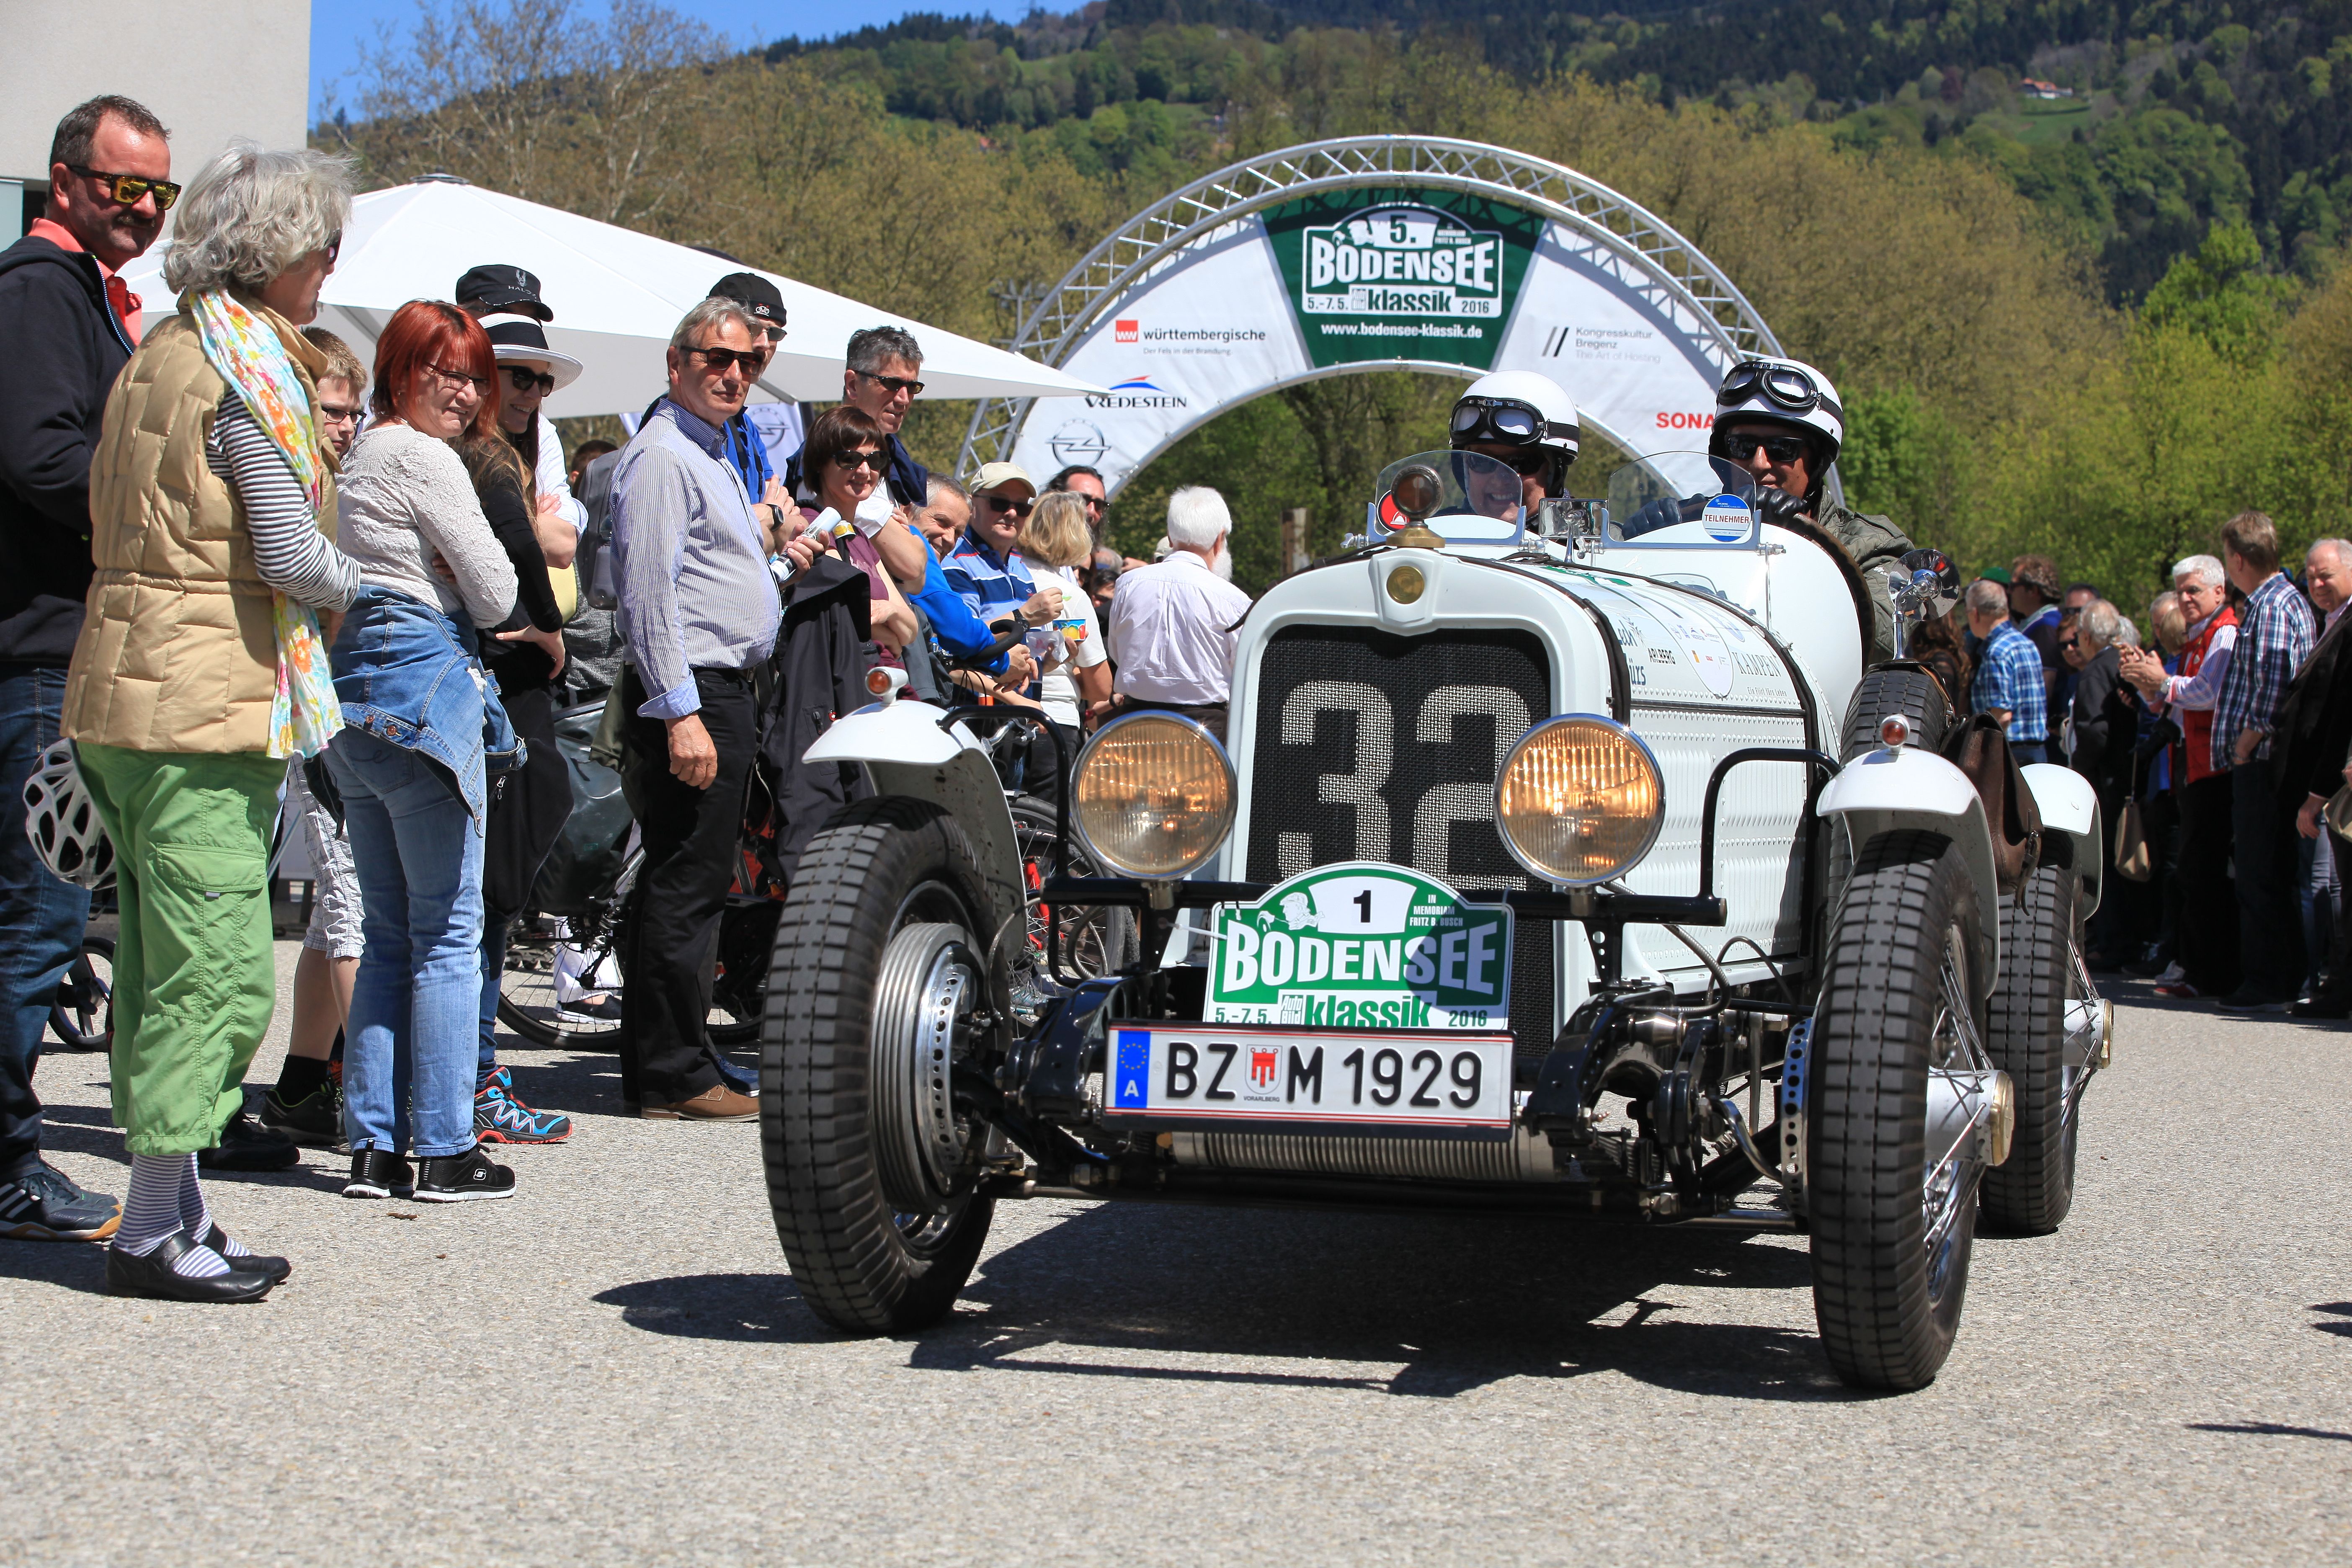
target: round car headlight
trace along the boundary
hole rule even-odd
[[[1176,714],[1148,711],[1131,714],[1106,725],[1085,745],[1073,770],[1072,816],[1079,837],[1097,859],[1119,875],[1151,879],[1181,878],[1204,861],[1231,833],[1238,794],[1232,763],[1204,726]]]
[[[1566,715],[1545,720],[1523,735],[1508,753],[1496,783],[1496,821],[1504,843],[1517,860],[1536,876],[1553,883],[1584,888],[1611,879],[1633,867],[1650,851],[1662,826],[1664,810],[1662,773],[1650,749],[1628,729],[1610,720],[1590,715]]]

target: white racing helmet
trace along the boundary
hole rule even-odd
[[[1805,363],[1755,354],[1740,361],[1727,373],[1718,391],[1710,452],[1724,457],[1725,426],[1737,422],[1769,421],[1810,437],[1819,454],[1813,478],[1816,486],[1843,447],[1843,412],[1835,386],[1823,373]]]
[[[101,890],[114,882],[114,850],[86,785],[79,773],[71,742],[60,740],[46,750],[24,789],[27,837],[46,867],[58,877],[91,891]]]
[[[1548,494],[1561,494],[1566,468],[1577,459],[1580,432],[1575,403],[1555,381],[1535,371],[1494,372],[1475,380],[1454,406],[1449,422],[1450,445],[1456,449],[1486,445],[1541,449],[1551,458],[1544,481]]]

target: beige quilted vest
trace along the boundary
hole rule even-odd
[[[258,577],[241,505],[205,461],[205,443],[226,384],[205,358],[192,316],[183,313],[157,325],[117,377],[109,397],[91,472],[92,551],[96,570],[63,700],[62,732],[77,740],[155,752],[261,752],[268,749],[277,661],[268,589]],[[315,378],[325,358],[288,323],[250,299],[246,302],[274,327],[299,370],[316,417]],[[330,479],[321,528],[331,537],[335,508]]]

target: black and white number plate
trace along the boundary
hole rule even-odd
[[[1457,1031],[1325,1031],[1230,1024],[1112,1026],[1107,1055],[1107,1113],[1158,1121],[1253,1121],[1370,1128],[1508,1129],[1512,1115],[1512,1036]]]

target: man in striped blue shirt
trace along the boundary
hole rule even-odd
[[[961,539],[940,564],[948,585],[963,599],[982,623],[993,626],[1015,618],[1030,628],[1041,627],[1062,613],[1057,590],[1040,590],[1016,547],[1021,525],[1033,510],[1037,491],[1026,471],[1010,461],[986,464],[976,477],[971,494],[971,515]]]

